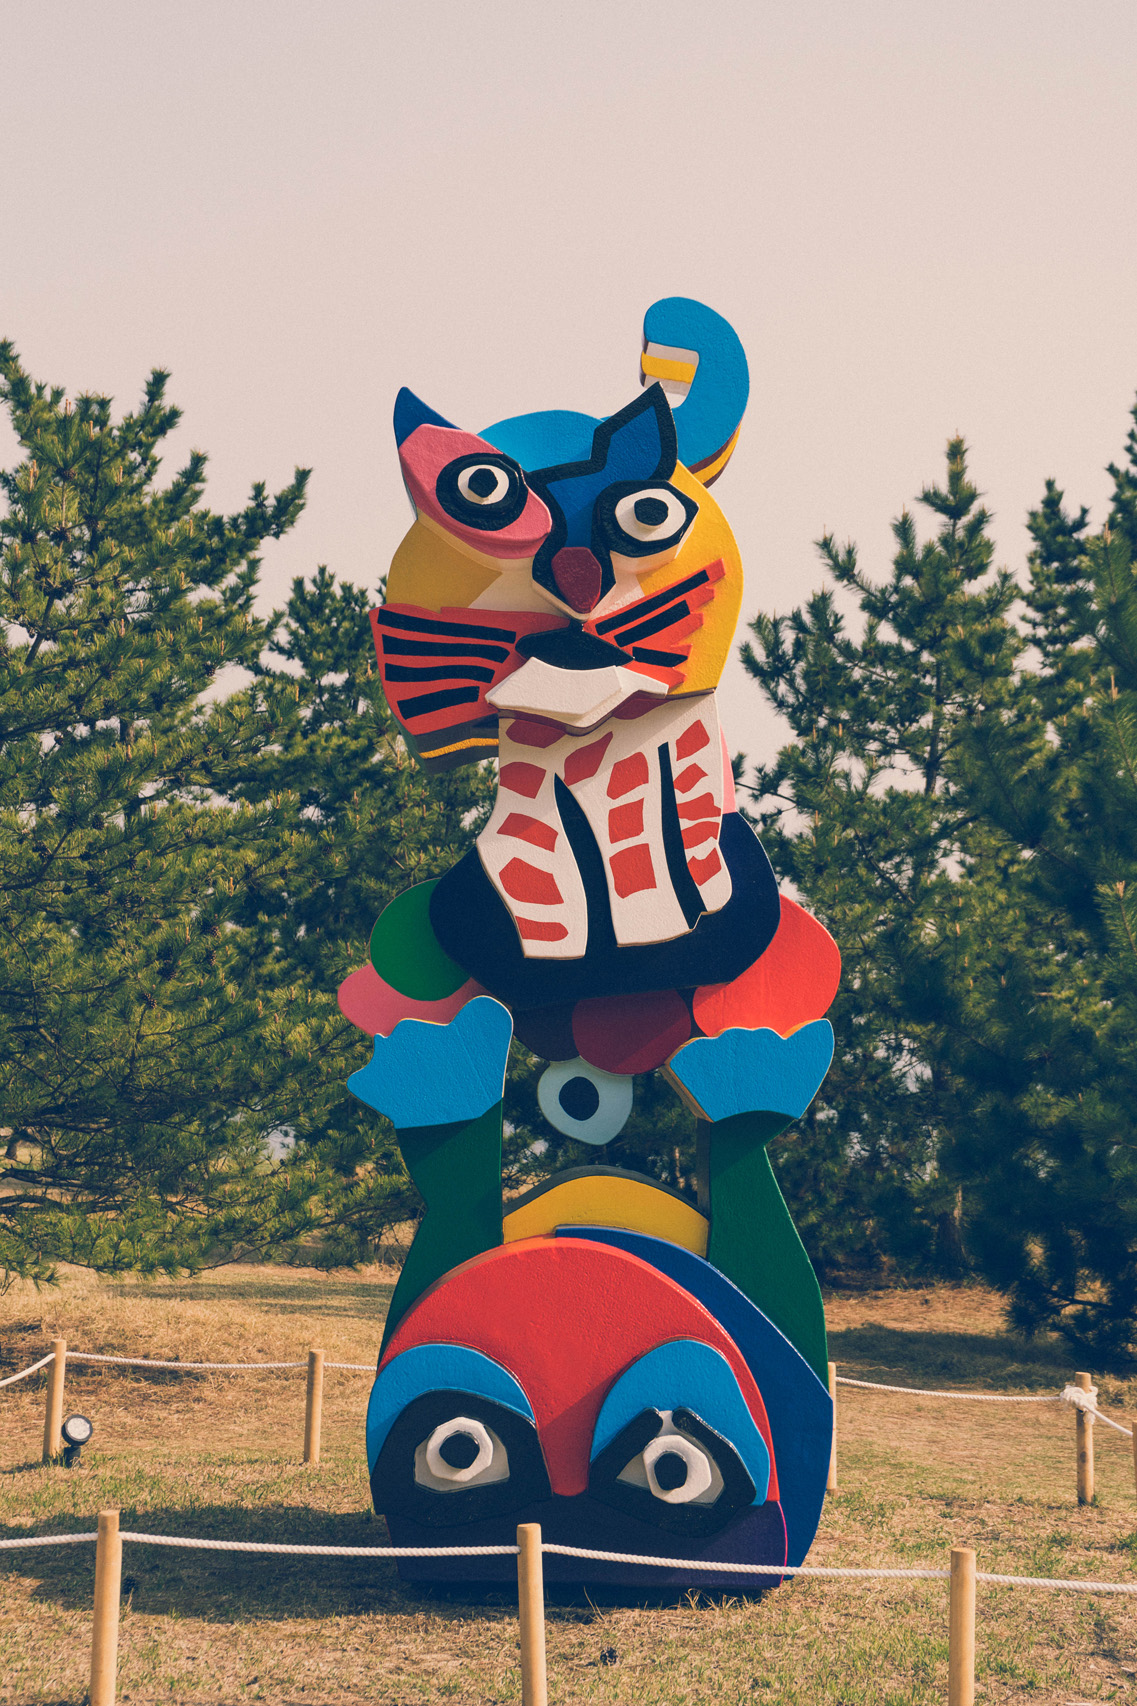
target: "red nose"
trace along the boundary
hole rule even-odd
[[[551,567],[558,594],[567,605],[579,614],[586,614],[593,609],[600,597],[603,572],[601,563],[589,548],[576,546],[559,549],[553,558]]]

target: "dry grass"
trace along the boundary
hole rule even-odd
[[[392,1567],[343,1561],[283,1561],[127,1548],[119,1698],[132,1703],[265,1701],[320,1706],[504,1703],[519,1698],[515,1610],[506,1595],[440,1597],[400,1587]],[[77,1471],[39,1468],[43,1377],[0,1392],[0,1522],[8,1533],[88,1529],[99,1507],[120,1505],[124,1524],[158,1532],[382,1545],[383,1524],[371,1521],[361,1439],[367,1376],[327,1375],[323,1465],[314,1472],[300,1467],[303,1374],[138,1376],[73,1369],[67,1403],[93,1416],[97,1438]],[[1137,1582],[1134,1485],[1127,1440],[1099,1429],[1097,1505],[1079,1510],[1073,1496],[1073,1417],[1050,1407],[968,1406],[845,1391],[841,1407],[841,1490],[829,1502],[811,1562],[944,1565],[951,1543],[975,1544],[983,1567],[1009,1573],[1080,1575]],[[760,1599],[682,1600],[646,1605],[562,1601],[549,1605],[548,1642],[552,1701],[617,1706],[743,1701],[782,1706],[929,1706],[946,1698],[946,1589],[937,1583],[853,1585],[799,1581]],[[368,1363],[375,1353],[392,1270],[326,1277],[301,1271],[240,1268],[184,1283],[104,1284],[70,1275],[59,1292],[13,1291],[0,1300],[0,1359],[6,1372],[36,1359],[56,1331],[81,1348],[197,1360],[300,1359],[315,1342],[334,1360]],[[831,1301],[832,1351],[844,1372],[866,1378],[991,1390],[1052,1390],[1071,1377],[1067,1358],[1050,1343],[1026,1345],[1003,1334],[997,1300],[978,1290],[947,1289],[843,1297]],[[979,1700],[1051,1703],[1137,1699],[1137,1600],[980,1589]],[[0,1702],[80,1702],[86,1678],[94,1558],[89,1549],[0,1555]],[[1137,1385],[1101,1380],[1103,1403],[1137,1409]]]

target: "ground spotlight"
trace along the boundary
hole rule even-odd
[[[82,1447],[91,1439],[93,1432],[93,1425],[87,1417],[79,1414],[70,1415],[62,1424],[61,1432],[64,1443],[63,1461],[66,1467],[72,1467],[80,1463]]]

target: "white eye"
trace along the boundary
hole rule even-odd
[[[654,1496],[672,1504],[693,1502],[710,1489],[713,1479],[712,1467],[706,1454],[696,1445],[678,1433],[655,1438],[645,1448],[642,1454],[648,1484]]]
[[[614,518],[619,529],[630,538],[642,544],[657,542],[661,545],[672,540],[687,524],[688,512],[675,494],[664,487],[656,487],[629,494],[620,499],[615,505]]]
[[[480,505],[492,505],[500,502],[510,493],[511,483],[505,470],[490,463],[474,463],[463,468],[457,478],[458,491],[470,502]]]
[[[672,1420],[672,1411],[664,1410],[664,1427],[620,1473],[618,1480],[649,1490],[653,1497],[668,1505],[713,1504],[723,1491],[724,1481],[718,1466],[705,1448],[677,1429]]]
[[[509,1479],[508,1455],[505,1446],[495,1433],[478,1420],[466,1417],[456,1417],[436,1427],[427,1439],[417,1447],[415,1454],[415,1480],[418,1484],[442,1491],[455,1490],[476,1484],[480,1486]]]
[[[538,1082],[537,1095],[541,1111],[552,1126],[563,1134],[594,1145],[607,1143],[621,1131],[631,1112],[633,1103],[633,1082],[630,1076],[607,1073],[578,1058],[549,1065]]]

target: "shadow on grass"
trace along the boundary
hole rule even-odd
[[[1043,1391],[1060,1389],[1073,1378],[1069,1352],[1059,1341],[1046,1337],[1030,1340],[1008,1333],[933,1331],[869,1324],[829,1333],[830,1354],[841,1372],[855,1378],[888,1380],[898,1385],[957,1385],[962,1389]]]
[[[392,1558],[295,1557],[160,1547],[124,1541],[122,1607],[141,1612],[222,1623],[339,1617],[371,1613],[414,1614],[429,1608],[434,1616],[460,1624],[469,1613],[493,1621],[514,1621],[518,1611],[514,1584],[402,1584]],[[381,1548],[391,1543],[383,1519],[280,1505],[250,1510],[216,1505],[185,1509],[121,1510],[122,1531],[212,1539]],[[31,1600],[69,1610],[88,1610],[93,1600],[95,1547],[91,1544],[0,1552],[0,1577],[13,1574],[35,1582]],[[726,1597],[719,1591],[691,1596],[686,1589],[602,1588],[550,1584],[545,1591],[549,1621],[589,1625],[603,1606],[672,1606],[691,1603],[721,1604]],[[82,1517],[55,1531],[88,1533],[96,1526],[93,1518]],[[37,1526],[5,1528],[5,1539],[53,1531]]]

